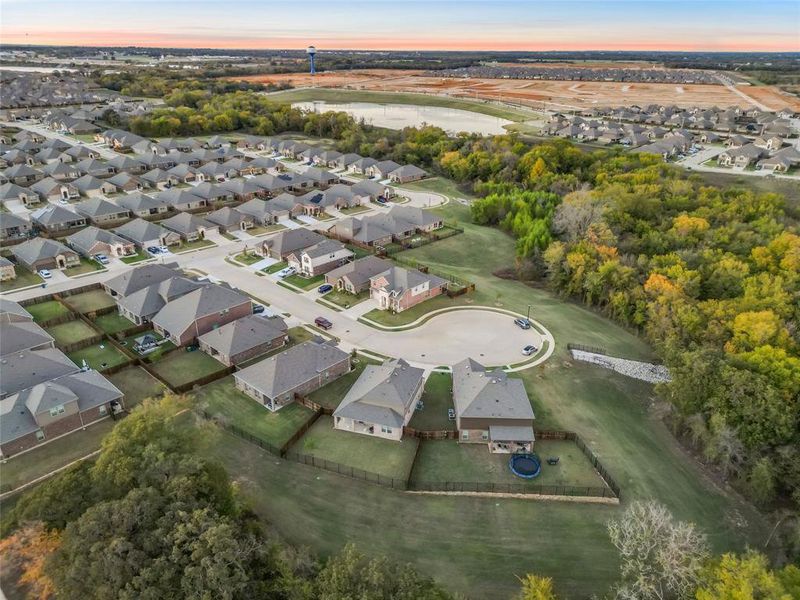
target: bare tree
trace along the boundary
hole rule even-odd
[[[567,195],[561,204],[556,209],[552,225],[553,231],[568,241],[581,240],[592,224],[598,223],[602,217],[604,205],[588,191],[577,191]]]
[[[631,503],[619,520],[613,520],[608,523],[608,531],[612,542],[619,552],[621,559],[621,580],[616,589],[617,598],[624,600],[663,600],[689,598],[699,581],[699,574],[704,562],[709,556],[708,544],[704,535],[696,530],[692,523],[676,521],[666,507],[654,501]]]

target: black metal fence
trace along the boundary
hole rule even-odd
[[[608,351],[605,348],[573,343],[568,343],[567,346],[568,350],[574,350],[597,354],[608,355]]]
[[[312,455],[308,455],[292,451],[287,451],[283,457],[289,460],[311,466],[358,480],[377,484],[394,489],[403,490],[409,489],[407,480],[394,478],[352,467]]]

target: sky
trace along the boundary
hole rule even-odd
[[[0,0],[0,44],[30,44],[230,48],[234,49],[303,48],[313,43],[318,49],[453,50],[654,50],[677,51],[800,51],[800,1],[742,0],[423,0],[319,1],[315,0]]]

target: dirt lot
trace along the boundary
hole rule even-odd
[[[721,85],[682,85],[650,83],[597,82],[448,78],[424,77],[419,70],[360,70],[349,72],[326,72],[311,76],[307,73],[254,76],[244,78],[251,81],[270,82],[288,81],[295,87],[323,87],[434,94],[468,98],[480,98],[521,104],[535,108],[557,110],[607,106],[659,104],[676,104],[681,106],[724,107],[735,105],[750,106],[747,100]],[[800,112],[800,99],[787,96],[772,86],[740,86],[739,90],[774,110],[790,107]]]

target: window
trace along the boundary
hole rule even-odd
[[[462,431],[462,440],[469,440],[469,432],[467,431]]]
[[[52,408],[51,408],[49,412],[50,416],[55,417],[65,412],[65,409],[63,405],[59,405]]]
[[[481,435],[481,437],[483,441],[487,441],[489,439],[489,435],[487,431],[483,431]]]
[[[381,426],[381,431],[382,433],[391,434],[393,430],[392,429],[391,427],[383,426]]]
[[[45,435],[43,431],[42,430],[38,430],[37,432],[36,430],[36,440],[38,441],[42,441],[45,437]]]

